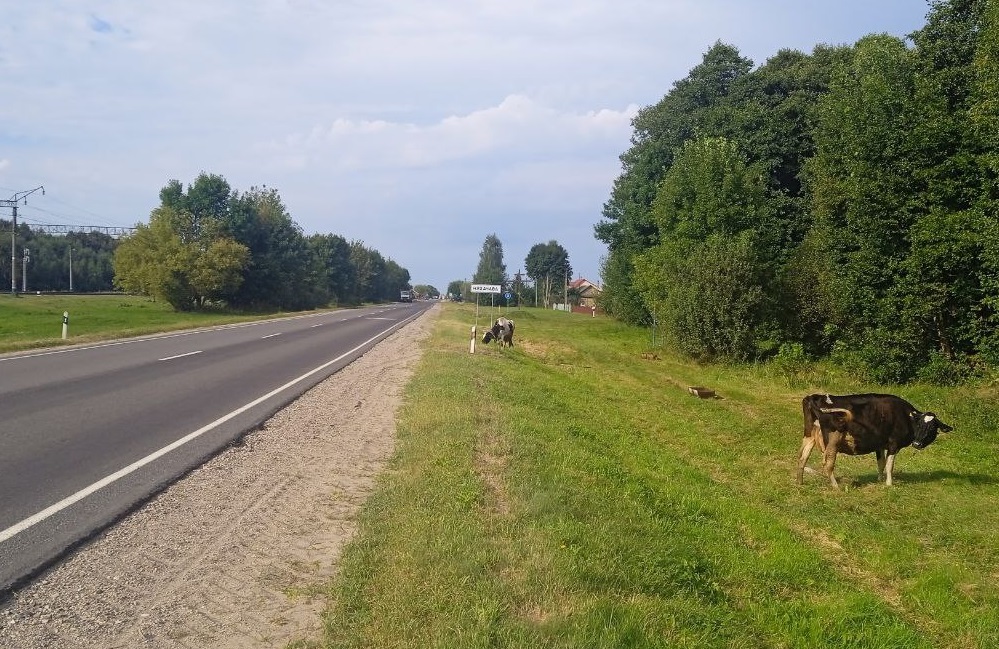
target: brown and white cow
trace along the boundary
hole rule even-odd
[[[513,347],[513,342],[514,324],[512,320],[502,317],[497,319],[491,328],[486,331],[483,337],[482,342],[486,344],[495,339],[501,347],[506,346]]]
[[[875,454],[879,472],[879,479],[884,479],[887,485],[891,485],[895,457],[902,448],[911,445],[919,451],[935,441],[938,431],[948,432],[953,429],[930,412],[922,412],[900,397],[882,394],[833,395],[825,394],[811,394],[802,399],[804,426],[796,481],[801,484],[808,459],[813,447],[817,445],[823,454],[823,470],[833,487],[839,487],[834,473],[837,452],[853,455]]]

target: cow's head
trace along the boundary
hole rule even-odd
[[[501,328],[498,324],[494,324],[491,328],[487,329],[482,339],[483,344],[487,344],[493,340],[499,340],[500,338]]]
[[[921,449],[927,447],[936,439],[938,432],[950,432],[952,427],[944,423],[931,412],[925,412],[913,411],[910,415],[913,421],[914,437],[912,446],[916,449]]]

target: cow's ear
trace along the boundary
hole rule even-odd
[[[937,422],[938,428],[941,432],[950,432],[954,429],[945,423],[937,417],[936,417],[934,413],[934,418]],[[933,414],[932,412],[927,414]]]

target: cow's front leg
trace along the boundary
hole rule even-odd
[[[885,467],[886,485],[890,486],[892,485],[894,461],[897,453],[888,452]]]
[[[886,450],[880,449],[875,452],[878,469],[878,480],[881,481],[886,479]],[[887,483],[890,484],[890,479]]]

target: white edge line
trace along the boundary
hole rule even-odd
[[[63,354],[138,343],[208,333],[221,330],[242,328],[277,322],[281,318],[239,323],[232,323],[173,333],[143,336],[117,341],[79,347],[78,346],[48,350],[46,351],[0,357],[0,362],[6,362],[51,355]],[[341,313],[342,309],[289,317],[283,319],[290,320],[335,315]],[[354,318],[364,318],[367,314],[355,314],[335,322],[342,322]]]
[[[261,337],[261,339],[265,339],[278,336],[282,334],[278,332],[266,335]]]
[[[160,361],[167,361],[185,357],[194,355],[199,354],[203,352],[203,350],[197,350],[199,351],[194,351],[182,354],[166,357],[158,359]]]
[[[193,432],[86,487],[33,515],[5,529],[0,532],[0,544],[103,488],[117,481],[248,410],[348,356],[388,333],[393,329],[421,314],[421,312],[391,326],[336,358],[321,365]]]

